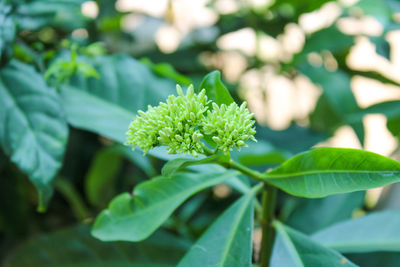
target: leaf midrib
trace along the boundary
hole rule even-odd
[[[250,192],[246,199],[245,203],[242,204],[242,206],[237,215],[235,218],[241,218],[235,222],[230,233],[236,233],[237,231],[236,229],[239,227],[240,223],[241,222],[250,202],[252,199],[255,192],[253,189],[253,192]],[[231,248],[231,244],[233,243],[234,238],[234,234],[231,234],[228,239],[227,242],[227,244],[224,250],[222,255],[221,266],[225,266],[224,264],[226,261],[228,257],[230,248]]]
[[[391,170],[393,171],[387,170],[359,170],[355,171],[349,170],[315,170],[313,171],[306,171],[295,173],[274,174],[268,173],[264,174],[263,177],[269,179],[289,178],[290,177],[309,175],[326,174],[342,174],[346,173],[355,174],[378,174],[383,173],[381,174],[390,173],[400,174],[400,170]]]

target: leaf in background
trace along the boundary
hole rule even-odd
[[[309,149],[313,146],[322,141],[327,139],[328,136],[320,132],[293,124],[288,128],[281,131],[276,131],[264,126],[256,125],[256,131],[255,138],[260,142],[263,140],[270,143],[278,149],[285,150],[293,153],[294,154],[302,152]]]
[[[20,28],[27,30],[36,30],[49,25],[61,28],[67,30],[71,30],[84,27],[87,19],[81,13],[81,6],[84,0],[65,0],[61,1],[57,0],[34,0],[30,1],[20,1],[23,3],[18,3],[14,16]]]
[[[4,151],[19,168],[28,175],[30,179],[35,185],[39,193],[39,210],[44,210],[53,192],[51,185],[52,180],[61,166],[64,152],[68,136],[68,129],[60,103],[59,98],[55,91],[46,85],[41,75],[34,71],[32,67],[16,61],[12,61],[9,65],[0,71],[0,141]]]
[[[305,235],[295,230],[288,227],[277,221],[276,220],[273,224],[276,231],[275,241],[270,264],[271,267],[279,267],[283,266],[288,267],[329,266],[344,266],[356,266],[338,252],[320,245]]]
[[[15,22],[10,14],[12,9],[11,5],[7,4],[3,1],[1,2],[0,3],[0,59],[4,58],[3,57],[3,53],[7,51],[8,47],[12,42],[13,41],[16,34],[16,27]]]
[[[390,211],[375,212],[360,218],[337,223],[314,234],[312,238],[316,241],[326,246],[337,250],[343,253],[361,253],[379,251],[395,251],[400,252],[400,235],[399,231],[400,219],[400,211],[396,210],[388,210]]]
[[[102,208],[106,207],[108,202],[110,201],[115,194],[115,181],[120,170],[122,165],[122,157],[107,147],[98,152],[95,158],[94,158],[85,178],[85,190],[86,196],[89,201],[92,205],[97,207]]]
[[[383,102],[373,105],[372,105],[366,108],[362,111],[362,114],[376,114],[376,113],[385,115],[387,119],[387,127],[388,129],[393,135],[398,137],[400,133],[400,101],[396,100],[391,101]]]
[[[161,172],[163,176],[167,177],[172,176],[176,172],[186,167],[193,165],[198,165],[217,162],[218,160],[219,159],[223,157],[222,155],[215,155],[207,157],[201,159],[197,159],[179,158],[168,161],[163,167]]]
[[[230,94],[228,90],[224,85],[221,80],[221,75],[219,71],[213,71],[205,76],[201,83],[199,87],[199,92],[203,89],[205,89],[209,100],[213,100],[215,102],[219,105],[224,104],[228,105],[234,102],[234,101]],[[210,106],[211,108],[211,104],[210,102]]]
[[[235,150],[231,152],[232,158],[247,166],[267,166],[281,164],[286,160],[290,158],[291,154],[290,152],[284,150],[278,149],[270,143],[264,140],[261,140],[256,143],[249,143],[248,147],[244,147],[240,152]]]
[[[252,240],[253,218],[254,209],[253,208],[255,194],[258,188],[257,187],[243,196],[227,209],[206,231],[201,237],[192,247],[178,264],[179,267],[204,266],[213,266],[240,267],[251,266],[252,258]]]
[[[293,208],[293,211],[285,221],[285,224],[307,234],[313,233],[319,230],[338,222],[351,218],[355,210],[362,207],[366,192],[360,191],[344,194],[338,194],[319,199],[290,199],[296,202]]]
[[[130,122],[134,116],[130,111],[120,107],[117,105],[106,101],[89,93],[65,85],[61,90],[60,94],[62,103],[66,113],[68,122],[73,126],[80,129],[88,130],[107,137],[123,144],[126,140],[125,134],[128,128]]]
[[[356,264],[363,267],[375,267],[379,266],[386,267],[397,267],[399,266],[400,258],[400,253],[392,252],[376,252],[374,253],[370,253],[350,254],[346,254],[346,257]]]
[[[139,109],[146,110],[148,105],[158,105],[160,101],[165,102],[168,96],[172,94],[176,94],[175,88],[175,84],[172,80],[160,77],[154,74],[147,66],[131,57],[123,54],[109,55],[97,57],[92,64],[95,68],[100,77],[99,79],[93,78],[88,79],[82,76],[77,76],[70,83],[77,88],[105,101],[136,114]],[[127,131],[129,123],[125,127],[124,133]]]
[[[323,96],[325,100],[325,104],[329,106],[328,110],[332,110],[334,115],[333,119],[330,119],[331,123],[327,125],[331,128],[338,127],[338,118],[340,118],[342,123],[352,126],[357,135],[357,136],[362,144],[364,141],[364,130],[362,126],[362,117],[354,117],[354,114],[358,114],[361,110],[358,105],[350,87],[350,76],[346,73],[340,70],[333,72],[328,71],[323,67],[313,67],[305,63],[301,68],[302,73],[309,77],[313,82],[320,85],[323,90]],[[322,110],[316,110],[316,112],[321,111]],[[333,129],[328,129],[328,132]]]
[[[374,153],[355,149],[335,148],[325,147],[311,150],[300,154],[287,161],[277,168],[265,174],[265,181],[278,187],[284,191],[292,195],[310,198],[324,197],[329,195],[364,190],[383,186],[400,181],[400,163],[396,161]]]
[[[116,144],[109,149],[121,155],[123,155],[142,170],[148,177],[152,177],[157,175],[158,172],[155,169],[152,165],[148,157],[144,157],[142,152],[138,150],[133,151],[131,147],[125,146],[120,144]]]
[[[181,85],[185,85],[188,86],[192,83],[190,79],[187,77],[179,73],[174,69],[172,65],[165,63],[154,64],[150,59],[146,58],[142,58],[140,61],[147,66],[155,73],[163,77],[165,77],[175,81],[177,83]]]
[[[182,256],[186,250],[189,244],[185,241],[164,232],[159,231],[143,242],[139,243],[117,242],[102,242],[90,236],[88,226],[71,227],[48,234],[44,234],[40,236],[30,240],[12,252],[5,261],[5,267],[12,267],[27,266],[34,267],[67,266],[98,267],[103,266],[164,267],[174,266]]]
[[[342,52],[349,49],[354,43],[354,37],[345,34],[339,30],[335,24],[329,26],[311,34],[311,35],[307,37],[303,50],[295,57],[300,57],[304,61],[308,53],[315,52],[319,53],[325,50],[327,50],[334,54]],[[336,40],[333,43],[332,40]]]
[[[239,174],[235,171],[225,171],[221,172],[201,173],[177,173],[173,176],[169,177],[159,177],[142,183],[135,187],[132,195],[125,193],[118,196],[111,202],[108,209],[100,213],[95,222],[92,231],[92,235],[101,240],[106,241],[124,240],[129,241],[139,241],[145,239],[157,229],[172,213],[178,206],[195,193],[204,189],[222,182],[228,178]]]

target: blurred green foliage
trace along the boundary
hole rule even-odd
[[[187,199],[152,237],[140,243],[104,243],[89,236],[87,224],[118,194],[131,191],[134,186],[159,174],[164,162],[174,158],[161,148],[150,152],[148,157],[122,146],[127,128],[136,111],[158,103],[174,92],[176,83],[186,86],[193,82],[198,89],[203,77],[218,65],[218,56],[223,52],[217,43],[219,37],[247,28],[253,29],[258,39],[264,36],[279,39],[289,24],[297,24],[303,15],[317,10],[329,1],[281,1],[257,6],[248,1],[234,1],[240,8],[230,13],[218,13],[217,0],[209,1],[206,7],[217,13],[217,20],[213,25],[193,30],[187,34],[175,52],[165,53],[158,48],[154,39],[156,31],[163,25],[175,25],[167,15],[175,10],[167,10],[165,18],[154,17],[139,11],[119,11],[116,7],[117,0],[93,0],[99,11],[95,19],[83,15],[81,7],[85,0],[0,0],[0,262],[7,266],[174,266],[204,231],[238,196],[249,191],[249,180],[242,176],[228,181],[230,193],[218,195],[216,188],[204,190],[195,197]],[[365,140],[363,117],[368,114],[382,114],[386,116],[388,129],[398,139],[400,135],[400,101],[388,101],[364,108],[359,106],[351,89],[351,79],[357,76],[373,79],[382,83],[398,86],[399,82],[373,70],[357,70],[350,67],[346,60],[356,38],[365,34],[350,35],[343,33],[336,22],[341,18],[371,16],[381,23],[383,30],[380,36],[367,36],[376,46],[376,52],[390,60],[391,48],[386,38],[388,33],[399,28],[395,17],[400,11],[400,3],[395,0],[361,0],[352,6],[339,5],[341,13],[331,24],[305,35],[304,46],[287,60],[267,60],[256,54],[251,56],[237,50],[246,61],[245,71],[260,70],[266,66],[273,66],[277,73],[291,79],[304,75],[322,89],[314,110],[306,118],[307,124],[295,121],[286,130],[276,131],[264,125],[257,125],[257,144],[231,156],[240,162],[263,171],[278,165],[290,157],[328,139],[340,126],[347,125],[353,129],[362,145]],[[310,234],[331,225],[351,218],[356,210],[370,211],[364,206],[364,192],[342,194],[319,199],[299,199],[279,192],[277,216],[296,230],[283,226],[279,228],[279,242],[288,242],[282,236],[288,235],[295,245],[314,244],[314,241],[298,232]],[[397,266],[400,255],[398,251],[348,255],[356,263],[378,266]],[[209,73],[201,87],[213,86],[224,87],[224,68],[219,72]],[[142,22],[133,30],[125,30],[123,26],[126,15],[141,16]],[[239,79],[225,84],[234,99],[240,101]],[[219,219],[229,221],[243,202],[248,200],[245,195]],[[205,53],[213,55],[217,63],[207,65],[201,59]],[[335,60],[336,68],[327,68],[326,52]],[[223,222],[217,221],[208,233],[218,232]],[[323,59],[319,65],[310,61],[310,53]],[[338,256],[329,249],[322,251],[333,261]],[[276,257],[277,264],[284,265]]]

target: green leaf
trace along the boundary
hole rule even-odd
[[[232,267],[236,266],[240,267],[251,266],[252,254],[253,209],[254,199],[255,195],[259,188],[255,187],[252,191],[240,198],[215,221],[192,247],[178,265],[179,267],[202,266],[221,266]]]
[[[83,91],[65,85],[61,90],[60,94],[62,103],[66,113],[68,122],[74,127],[91,131],[107,137],[118,142],[123,143],[126,141],[125,133],[127,130],[130,122],[134,116],[134,114],[127,110],[122,108],[115,104],[105,101],[100,98]]]
[[[94,158],[85,178],[85,189],[86,195],[90,203],[95,206],[103,208],[107,206],[107,204],[112,198],[115,194],[115,180],[121,168],[122,164],[122,158],[116,153],[109,148],[105,148],[97,153],[96,157]]]
[[[230,94],[228,90],[224,85],[221,80],[221,75],[219,71],[213,71],[205,76],[201,83],[199,87],[199,91],[203,89],[207,90],[206,91],[206,94],[210,100],[212,100],[215,102],[219,105],[224,104],[228,105],[234,102],[234,101]]]
[[[396,252],[373,252],[375,253],[370,253],[350,254],[346,254],[347,257],[353,262],[363,267],[375,267],[379,266],[390,267],[397,267],[399,266],[400,258],[400,253]]]
[[[172,65],[165,63],[154,64],[151,60],[147,58],[144,58],[140,60],[140,61],[147,66],[155,73],[163,77],[169,78],[173,80],[177,83],[183,85],[189,86],[192,82],[189,78],[179,73],[174,69]]]
[[[189,244],[184,240],[178,238],[164,232],[158,231],[147,240],[140,243],[116,242],[102,242],[90,236],[88,226],[82,226],[66,228],[49,234],[44,234],[28,241],[9,254],[5,262],[5,266],[9,267],[28,266],[34,267],[55,266],[65,267],[70,266],[95,267],[127,266],[134,267],[169,267],[175,266],[178,261],[183,255]]]
[[[287,151],[278,149],[270,143],[263,140],[261,140],[256,143],[253,142],[248,144],[248,147],[242,148],[242,151],[232,151],[231,154],[232,158],[247,166],[261,166],[281,164],[286,160],[290,158],[291,154]]]
[[[18,3],[14,16],[20,28],[26,30],[37,30],[45,26],[55,26],[67,30],[71,30],[84,27],[87,19],[81,14],[80,10],[83,0],[64,0],[60,1],[50,0],[34,0],[30,1],[20,1],[23,3]]]
[[[178,158],[167,162],[163,167],[161,172],[163,176],[167,177],[171,176],[176,172],[186,167],[193,165],[197,165],[213,163],[218,162],[218,158],[219,159],[224,156],[220,155],[215,155],[201,159]]]
[[[324,197],[329,195],[364,190],[383,186],[400,181],[400,163],[396,161],[374,153],[355,149],[335,148],[325,147],[311,150],[300,154],[285,162],[279,167],[264,175],[265,181],[280,188],[284,191],[292,195],[310,198]]]
[[[52,88],[47,87],[43,79],[32,67],[16,61],[12,61],[9,65],[0,71],[0,141],[4,151],[11,159],[23,172],[27,174],[38,190],[39,194],[39,210],[44,210],[52,194],[51,182],[61,165],[67,139],[68,135],[68,129],[60,103],[59,97]]]
[[[160,101],[165,102],[168,96],[172,94],[176,94],[175,84],[172,80],[164,78],[154,74],[149,68],[139,61],[129,56],[122,54],[108,55],[97,57],[91,63],[101,78],[87,78],[81,75],[77,75],[70,83],[75,87],[105,101],[120,107],[134,114],[140,109],[145,111],[148,105],[158,105]],[[124,134],[127,130],[129,123],[125,127]]]
[[[339,253],[333,250],[320,245],[305,235],[295,230],[288,227],[277,221],[274,221],[273,225],[276,230],[275,242],[270,264],[271,267],[278,267],[282,266],[289,267],[328,266],[343,266],[357,266],[351,262]]]
[[[330,72],[323,67],[314,67],[307,64],[300,67],[301,71],[311,79],[315,83],[320,85],[323,90],[324,103],[322,104],[328,105],[326,113],[332,111],[333,117],[327,121],[331,123],[326,122],[322,125],[328,125],[328,131],[336,128],[340,123],[349,125],[353,128],[362,144],[364,140],[364,130],[362,126],[362,117],[358,116],[354,117],[354,115],[359,113],[361,110],[358,106],[354,95],[350,86],[351,77],[346,72],[339,70],[334,72]],[[319,112],[323,111],[320,106]]]
[[[7,51],[8,47],[12,42],[13,41],[16,34],[16,27],[15,22],[12,17],[10,13],[11,13],[12,9],[11,5],[7,4],[3,1],[0,4],[0,59],[3,58],[3,52]]]
[[[352,217],[353,213],[356,209],[361,208],[364,203],[365,192],[360,191],[344,194],[339,194],[317,199],[293,198],[288,199],[287,208],[291,208],[291,212],[285,220],[286,224],[304,233],[308,234],[313,233],[319,230],[327,227],[335,223],[346,220]]]
[[[157,175],[158,173],[152,165],[149,158],[148,157],[144,157],[142,152],[138,150],[133,151],[130,147],[124,146],[120,144],[116,144],[111,148],[109,149],[119,154],[123,155],[142,170],[148,177],[152,177]]]
[[[364,203],[365,193],[361,191],[351,193],[332,195],[325,198],[315,199],[296,198],[287,200],[295,203],[292,207],[293,211],[285,221],[286,224],[306,234],[310,234],[327,227],[335,223],[349,219],[352,217],[354,211],[362,207]]]
[[[375,212],[360,218],[337,223],[314,234],[312,238],[328,247],[332,248],[344,253],[361,253],[379,251],[395,251],[400,252],[400,235],[399,231],[400,217],[400,211],[396,210],[390,210],[392,211]]]
[[[108,209],[103,211],[97,218],[94,224],[92,232],[93,236],[101,240],[106,241],[124,240],[129,241],[139,241],[145,239],[159,227],[172,213],[180,204],[195,193],[204,189],[222,182],[228,178],[239,174],[235,171],[224,171],[222,172],[196,173],[177,173],[170,177],[158,177],[140,184],[135,187],[132,195],[125,193],[118,196],[111,202]]]

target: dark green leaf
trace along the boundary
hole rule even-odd
[[[241,152],[237,151],[233,151],[231,154],[232,158],[236,159],[241,163],[247,166],[259,166],[274,165],[282,163],[286,160],[290,158],[291,154],[287,151],[278,149],[270,143],[260,139],[257,143],[249,143],[248,147],[242,148]]]
[[[363,267],[375,267],[379,266],[390,267],[397,267],[399,266],[400,258],[400,253],[398,252],[373,252],[375,253],[370,253],[350,254],[346,254],[347,258],[348,258],[353,262]]]
[[[338,194],[319,199],[289,199],[297,203],[292,207],[293,211],[285,221],[286,224],[304,233],[308,234],[312,233],[338,222],[351,218],[355,210],[363,206],[365,194],[362,190],[358,192],[356,192],[345,194]]]
[[[94,158],[85,178],[85,189],[86,195],[88,199],[91,204],[97,207],[103,208],[107,206],[107,204],[112,198],[115,194],[115,180],[119,171],[120,171],[122,165],[122,161],[121,156],[109,149],[105,148],[97,153],[96,157]]]
[[[279,167],[270,172],[265,174],[265,180],[269,183],[275,185],[291,195],[313,198],[322,197],[334,194],[344,193],[369,189],[379,187],[400,181],[400,163],[396,161],[374,153],[361,150],[354,149],[334,148],[327,147],[316,149],[302,153],[285,162]]]
[[[202,266],[210,266],[233,267],[235,266],[240,267],[251,266],[252,252],[253,207],[255,194],[258,189],[257,187],[247,194],[243,196],[228,209],[215,221],[192,247],[178,265],[179,267]]]
[[[221,75],[219,71],[213,71],[205,76],[199,87],[199,91],[203,89],[207,90],[206,91],[206,94],[210,100],[212,100],[215,102],[219,105],[224,104],[228,105],[234,102],[234,101],[229,92],[222,82],[220,77]]]
[[[7,67],[2,69],[0,73],[0,141],[4,151],[19,168],[28,175],[39,191],[39,209],[43,210],[48,202],[52,194],[51,182],[61,165],[67,139],[68,135],[68,129],[60,103],[59,98],[53,89],[47,87],[42,77],[31,67],[16,61],[12,61]]]
[[[276,230],[275,242],[270,264],[271,267],[279,267],[283,266],[288,267],[329,266],[335,267],[344,266],[357,266],[351,262],[339,253],[333,250],[320,245],[305,235],[295,230],[288,227],[277,221],[273,224]]]
[[[312,236],[313,239],[328,247],[335,249],[343,253],[361,253],[379,251],[395,251],[400,252],[400,235],[399,231],[400,217],[400,211],[394,210],[390,211],[376,212],[357,219],[341,222],[331,226],[316,233]]]
[[[130,241],[139,241],[145,239],[159,227],[172,213],[179,205],[193,194],[206,188],[222,182],[228,178],[238,175],[236,171],[221,171],[223,172],[199,173],[177,173],[170,177],[158,177],[138,185],[134,190],[132,195],[125,193],[118,196],[111,202],[108,209],[103,211],[97,218],[93,227],[92,233],[95,237],[105,241],[123,240]]]
[[[188,245],[185,241],[163,232],[157,232],[144,242],[139,243],[117,242],[102,242],[91,237],[87,226],[80,226],[65,229],[48,234],[42,235],[27,242],[18,248],[9,255],[5,262],[5,266],[10,267],[29,266],[34,267],[67,266],[98,267],[108,266],[165,267],[174,266],[184,253]]]

